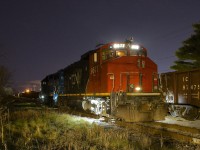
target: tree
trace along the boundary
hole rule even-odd
[[[175,65],[174,65],[169,68],[179,71],[183,71],[198,68],[200,68],[200,23],[198,23],[193,25],[194,30],[194,34],[190,35],[192,36],[190,37],[184,41],[183,42],[183,46],[176,51],[176,55],[178,59],[178,60],[174,61]]]
[[[10,73],[6,67],[2,65],[1,66],[1,61],[0,64],[0,96],[4,94],[5,94],[4,88],[6,87],[9,81],[10,77]],[[0,60],[2,60],[2,58],[5,58],[5,49],[4,44],[3,46],[0,42]]]
[[[0,105],[0,110],[5,110],[3,109],[4,107],[4,106],[8,104],[11,100],[12,99],[8,99],[6,98],[8,95],[7,89],[6,87],[9,81],[10,77],[10,72],[5,67],[0,65],[0,103],[1,107]],[[1,112],[0,114],[1,116]]]
[[[3,90],[3,89],[7,84],[9,80],[10,76],[10,75],[9,71],[3,66],[0,66],[0,94],[2,94]]]
[[[1,110],[1,105],[2,107],[4,103],[7,103],[7,99],[6,102],[4,99],[8,93],[9,88],[6,88],[8,84],[10,79],[10,75],[11,75],[8,69],[4,66],[0,64],[0,106],[1,104],[0,108]],[[0,44],[0,51],[1,49],[0,54],[0,60],[2,60],[2,58],[5,58],[5,54],[3,45]]]

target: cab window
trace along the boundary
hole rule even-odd
[[[102,53],[102,60],[106,60],[114,57],[115,53],[114,55],[114,51],[110,50],[104,50]]]
[[[97,53],[94,53],[94,58],[93,59],[95,64],[97,61]]]
[[[146,57],[147,55],[146,51],[142,49],[140,50],[131,50],[130,52],[130,56],[142,56]]]
[[[107,60],[111,58],[119,57],[123,56],[127,56],[127,51],[123,50],[104,50],[102,53],[102,60]]]
[[[116,57],[126,56],[127,55],[127,51],[120,50],[122,51],[118,50],[116,52]]]

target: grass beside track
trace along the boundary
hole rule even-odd
[[[18,103],[13,106],[9,111],[6,111],[0,115],[0,139],[1,141],[0,150],[33,150],[31,149],[38,150],[141,150],[145,149],[158,150],[160,149],[165,150],[187,149],[188,150],[197,148],[197,146],[192,146],[188,147],[188,143],[184,143],[176,142],[158,137],[152,137],[147,133],[143,130],[123,128],[108,128],[98,125],[94,123],[90,123],[78,117],[64,113],[60,113],[57,109],[48,109],[44,107],[25,102],[26,103]]]
[[[70,150],[95,149],[122,149],[126,150],[131,149],[131,146],[128,139],[128,132],[124,130],[106,129],[106,130],[102,127],[97,126],[96,124],[92,124],[80,119],[74,117],[67,114],[60,114],[55,112],[44,110],[21,110],[9,114],[9,120],[4,120],[3,133],[1,137],[3,144],[2,148],[13,149],[11,150],[18,149],[22,150],[33,149],[38,149],[42,150],[51,149],[66,149]]]

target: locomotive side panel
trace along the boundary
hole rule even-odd
[[[70,107],[74,109],[82,110],[82,105],[83,95],[86,91],[87,81],[88,83],[89,71],[89,63],[88,59],[84,59],[86,58],[82,59],[81,60],[74,63],[64,69],[64,77],[65,81],[64,84],[65,90],[63,94],[60,93],[58,99],[58,106],[62,111],[62,109],[65,110],[66,108],[70,108]]]
[[[89,93],[97,93],[101,92],[101,79],[102,81],[101,74],[100,59],[100,54],[99,50],[96,51],[90,54],[89,59],[89,79],[87,84],[87,88],[86,92]]]
[[[142,82],[143,92],[158,92],[158,79],[157,81],[158,75],[157,70],[157,66],[150,58],[146,57],[147,58],[142,61],[144,64],[142,66],[143,69],[141,71],[142,75],[141,79],[142,77]]]
[[[104,93],[108,92],[108,93],[112,92],[112,90],[114,86],[115,82],[114,84],[114,78],[115,78],[113,74],[114,73],[109,73],[108,70],[108,65],[109,64],[106,63],[102,64],[100,68],[101,68],[101,74],[100,72],[101,80],[101,92]]]
[[[88,79],[89,70],[88,69],[88,61],[84,60],[82,60],[75,63],[64,69],[65,81],[65,93],[73,94],[78,93],[84,93],[85,91]]]

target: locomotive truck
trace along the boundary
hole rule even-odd
[[[163,100],[162,94],[159,91],[159,78],[156,64],[148,57],[146,48],[141,45],[136,44],[131,40],[127,40],[123,42],[118,43],[112,42],[105,44],[98,45],[94,50],[89,51],[81,56],[81,59],[51,75],[46,76],[41,82],[41,96],[45,103],[52,105],[57,105],[61,109],[65,109],[70,108],[78,110],[82,110],[102,116],[121,119],[127,122],[152,121],[159,120],[164,120],[167,112],[166,106]]]

